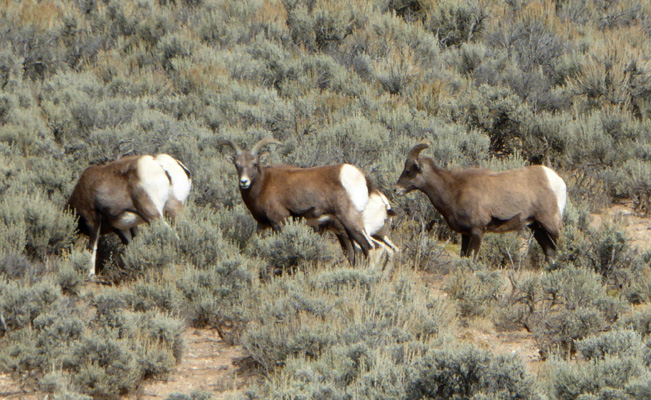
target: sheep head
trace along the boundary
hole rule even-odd
[[[425,142],[421,142],[414,146],[410,151],[402,173],[397,182],[394,190],[397,195],[402,196],[412,191],[422,187],[424,184],[422,173],[421,163],[419,159],[419,154],[424,150],[429,147],[429,144]]]
[[[260,150],[269,145],[274,144],[283,144],[279,141],[272,138],[264,138],[252,146],[250,151],[245,151],[232,141],[228,140],[223,141],[222,144],[232,147],[235,151],[235,155],[227,155],[226,159],[233,163],[237,168],[239,179],[239,186],[241,190],[248,190],[251,186],[258,178],[262,172],[261,165],[265,154],[259,154]]]

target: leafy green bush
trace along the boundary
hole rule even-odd
[[[463,100],[458,104],[454,104],[450,110],[457,119],[463,121],[473,128],[478,129],[488,135],[490,139],[489,150],[498,155],[508,155],[526,150],[517,144],[521,139],[521,126],[524,121],[531,119],[531,109],[527,104],[523,104],[518,97],[507,88],[497,88],[481,85],[476,94],[476,98]]]
[[[6,236],[2,243],[2,252],[25,252],[28,256],[44,260],[48,254],[58,254],[70,248],[76,224],[72,215],[63,211],[55,205],[47,200],[42,195],[14,194],[9,196],[5,196],[0,203],[0,227]],[[18,208],[16,204],[22,204]]]
[[[416,362],[411,366],[408,378],[406,399],[445,399],[486,398],[525,398],[533,399],[542,397],[537,391],[532,377],[525,372],[525,368],[520,359],[512,356],[494,356],[488,352],[472,347],[457,349],[451,349],[431,350],[420,360]]]
[[[449,1],[437,3],[438,7],[432,7],[428,14],[427,28],[438,37],[439,42],[444,46],[453,47],[472,40],[479,36],[485,27],[486,20],[488,16],[482,8],[476,3],[469,2],[465,4],[461,4]]]
[[[33,263],[26,257],[18,252],[14,253],[11,252],[6,254],[0,253],[0,276],[11,281],[23,280],[29,282],[34,282],[37,280],[42,278],[45,272],[45,266],[40,263]]]
[[[249,310],[249,326],[240,342],[247,353],[277,382],[266,388],[274,393],[300,393],[307,396],[315,395],[325,389],[343,395],[362,390],[371,395],[398,395],[404,391],[403,377],[412,354],[420,352],[425,344],[444,341],[456,319],[448,302],[432,295],[426,287],[410,279],[400,279],[390,282],[381,280],[378,272],[358,268],[353,270],[341,270],[298,272],[290,277],[274,280],[251,293],[251,300],[256,299],[254,307]],[[298,379],[295,385],[289,382],[289,386],[283,384],[288,379]]]
[[[497,303],[499,299],[499,295],[503,291],[504,283],[499,273],[500,272],[487,270],[480,267],[474,270],[471,268],[466,268],[460,263],[451,275],[446,286],[446,291],[457,303],[458,308],[461,315],[467,317],[482,315],[486,316]]]
[[[632,313],[623,316],[617,322],[616,326],[621,329],[629,329],[633,330],[646,339],[648,339],[651,332],[651,309],[648,304],[647,305],[634,309]]]
[[[627,309],[627,305],[617,298],[608,295],[607,288],[603,285],[599,276],[586,268],[566,267],[561,269],[545,273],[541,276],[526,276],[519,281],[512,281],[514,291],[507,302],[502,317],[520,324],[533,334],[541,353],[546,357],[552,354],[558,354],[567,358],[576,351],[576,343],[580,340],[609,328]]]
[[[647,216],[650,212],[651,200],[649,193],[651,190],[651,164],[647,161],[635,159],[625,161],[621,168],[611,172],[608,177],[608,181],[612,183],[612,193],[615,197],[632,199],[637,209]]]
[[[428,232],[425,227],[412,221],[405,220],[400,224],[395,224],[400,226],[403,232],[404,244],[401,249],[401,251],[397,256],[396,262],[400,264],[412,265],[416,268],[431,273],[447,273],[455,266],[454,259],[449,254],[448,245],[451,239],[445,237],[451,233],[445,221],[439,221],[440,217],[436,219],[437,225],[432,224],[432,231]]]
[[[64,294],[80,296],[86,278],[88,275],[88,268],[90,255],[77,252],[73,252],[59,265],[57,273],[57,281]]]
[[[252,235],[255,224],[250,214],[244,216],[242,208],[238,208],[239,214],[225,208],[216,213],[208,208],[188,206],[186,210],[186,215],[175,222],[172,228],[178,235],[179,239],[176,246],[180,255],[183,259],[201,269],[206,269],[227,258],[237,254],[231,247],[231,243],[226,239],[237,238],[243,242],[248,238],[247,234]]]
[[[189,324],[196,327],[215,326],[224,341],[232,343],[237,342],[246,324],[245,305],[242,300],[243,292],[252,284],[253,278],[250,267],[245,264],[242,259],[236,258],[235,259],[225,260],[208,269],[185,268],[176,282],[176,286],[182,297],[182,311]],[[254,263],[253,270],[257,267]]]
[[[193,391],[189,394],[186,394],[175,392],[166,397],[166,400],[210,400],[213,398],[212,393],[208,392],[198,391]]]
[[[586,360],[604,360],[607,358],[615,356],[625,356],[639,354],[645,349],[640,334],[631,330],[617,330],[609,332],[596,336],[592,336],[577,342],[577,349]]]
[[[550,395],[555,399],[594,398],[598,399],[615,398],[644,398],[648,393],[648,373],[649,347],[643,343],[639,334],[629,330],[616,330],[596,336],[590,337],[578,342],[577,346],[586,361],[574,364],[566,361],[557,361],[551,367],[550,384]]]
[[[84,332],[71,346],[60,362],[64,369],[70,373],[72,384],[81,392],[94,396],[111,396],[128,393],[143,379],[166,376],[176,364],[183,351],[181,336],[183,324],[175,319],[151,312],[144,314],[134,314],[117,311],[117,315],[126,322],[119,331],[111,328],[98,335]]]
[[[331,261],[337,253],[336,247],[301,221],[290,221],[283,226],[282,232],[272,232],[265,236],[260,235],[253,237],[247,249],[248,254],[257,256],[266,261],[271,268],[275,269],[284,270],[295,267],[303,267],[311,263]]]
[[[648,273],[648,263],[644,255],[639,253],[631,247],[621,227],[617,225],[603,224],[597,228],[585,226],[581,227],[573,224],[584,224],[584,222],[567,220],[565,226],[565,245],[561,248],[556,263],[550,264],[549,269],[560,268],[567,264],[581,265],[594,271],[602,276],[609,287],[625,295],[632,302],[639,302],[646,298],[646,290],[644,286],[645,277]]]
[[[244,249],[255,234],[257,230],[257,223],[247,208],[242,203],[230,209],[224,208],[218,213],[219,225],[220,226],[225,228],[221,231],[224,238],[229,240],[239,248]]]
[[[149,271],[159,271],[181,261],[178,245],[179,240],[179,236],[170,225],[161,220],[156,220],[150,225],[139,230],[139,234],[130,245],[126,247],[122,256],[123,267],[131,278],[141,275]]]
[[[347,36],[351,33],[357,23],[356,7],[340,7],[323,3],[312,3],[305,1],[283,1],[284,6],[287,10],[287,24],[289,28],[291,37],[295,44],[305,46],[314,51],[325,50],[330,46],[336,46]]]
[[[9,331],[19,330],[31,326],[35,319],[41,315],[48,312],[51,308],[56,306],[62,297],[60,289],[54,283],[47,279],[31,284],[24,284],[19,281],[8,281],[3,278],[0,282],[0,311],[3,316],[3,329]]]
[[[123,297],[131,309],[141,312],[156,310],[172,313],[177,312],[180,306],[179,294],[173,284],[168,282],[161,282],[155,279],[151,279],[148,281],[140,280],[134,284],[129,293]]]

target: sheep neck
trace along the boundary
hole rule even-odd
[[[256,221],[264,226],[273,226],[273,222],[269,218],[267,211],[264,205],[265,201],[263,197],[266,192],[266,188],[268,185],[271,178],[268,169],[271,167],[264,167],[259,170],[259,174],[248,189],[244,190],[240,188],[243,200],[246,206],[253,216]]]
[[[437,167],[434,163],[432,159],[424,157],[422,159],[424,165],[423,172],[425,182],[424,186],[421,190],[426,194],[434,206],[444,217],[447,221],[452,212],[454,195],[453,188],[454,179],[450,171]]]

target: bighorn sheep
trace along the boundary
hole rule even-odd
[[[422,142],[412,148],[405,163],[404,169],[395,187],[395,192],[401,196],[414,190],[420,190],[426,194],[434,206],[443,216],[451,229],[462,234],[461,256],[470,256],[472,252],[476,261],[483,236],[487,232],[501,233],[520,229],[526,225],[533,231],[534,237],[543,249],[546,259],[554,258],[562,224],[562,215],[566,202],[566,184],[552,169],[538,165],[501,172],[495,172],[485,169],[470,169],[459,171],[450,171],[437,167],[430,157],[419,157],[420,153],[429,146]]]
[[[365,229],[362,214],[369,200],[369,183],[362,172],[353,166],[346,164],[307,168],[284,165],[262,167],[260,150],[267,145],[282,143],[274,139],[261,139],[248,152],[229,140],[222,143],[233,148],[236,156],[229,155],[225,157],[236,166],[239,177],[239,187],[244,202],[256,221],[263,227],[270,227],[277,231],[281,229],[283,222],[289,217],[303,217],[309,221],[324,218],[319,224],[331,221],[336,225],[339,232],[346,232],[339,235],[340,241],[350,261],[354,262],[354,252],[351,245],[347,248],[346,241],[356,243],[367,257],[369,249],[374,249],[374,242]]]
[[[137,232],[137,226],[165,215],[174,217],[182,212],[184,203],[188,196],[191,188],[191,179],[189,171],[181,162],[165,154],[160,154],[155,157],[147,155],[125,157],[107,164],[90,166],[83,171],[70,197],[66,207],[78,215],[78,231],[90,237],[88,247],[92,251],[90,275],[95,275],[95,270],[97,247],[100,235],[115,232],[125,245],[129,243]]]
[[[392,255],[400,250],[393,243],[388,236],[388,231],[390,228],[390,218],[397,215],[391,207],[389,202],[385,195],[374,187],[369,194],[369,200],[362,214],[363,223],[366,231],[371,237],[375,245]],[[318,219],[308,220],[309,225],[317,227],[322,230],[329,230],[336,234],[340,241],[346,240],[345,231],[340,225],[334,216],[328,215],[324,215]],[[342,247],[347,254],[352,250],[352,244],[342,242]],[[359,249],[359,245],[355,244],[355,250]]]

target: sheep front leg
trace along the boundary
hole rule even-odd
[[[286,220],[291,217],[291,213],[283,206],[278,204],[274,204],[270,210],[268,211],[266,216],[269,224],[276,233],[282,231],[283,226]]]
[[[477,262],[479,251],[483,237],[483,231],[479,229],[473,229],[469,237],[468,252],[468,256],[473,253],[473,261]]]
[[[469,252],[470,236],[466,234],[462,234],[461,247],[461,251],[460,256],[463,257],[468,257],[470,256]]]
[[[101,218],[97,218],[94,225],[91,228],[91,232],[90,232],[88,249],[91,250],[91,258],[89,272],[89,276],[92,276],[96,274],[96,270],[97,252],[101,229]]]

